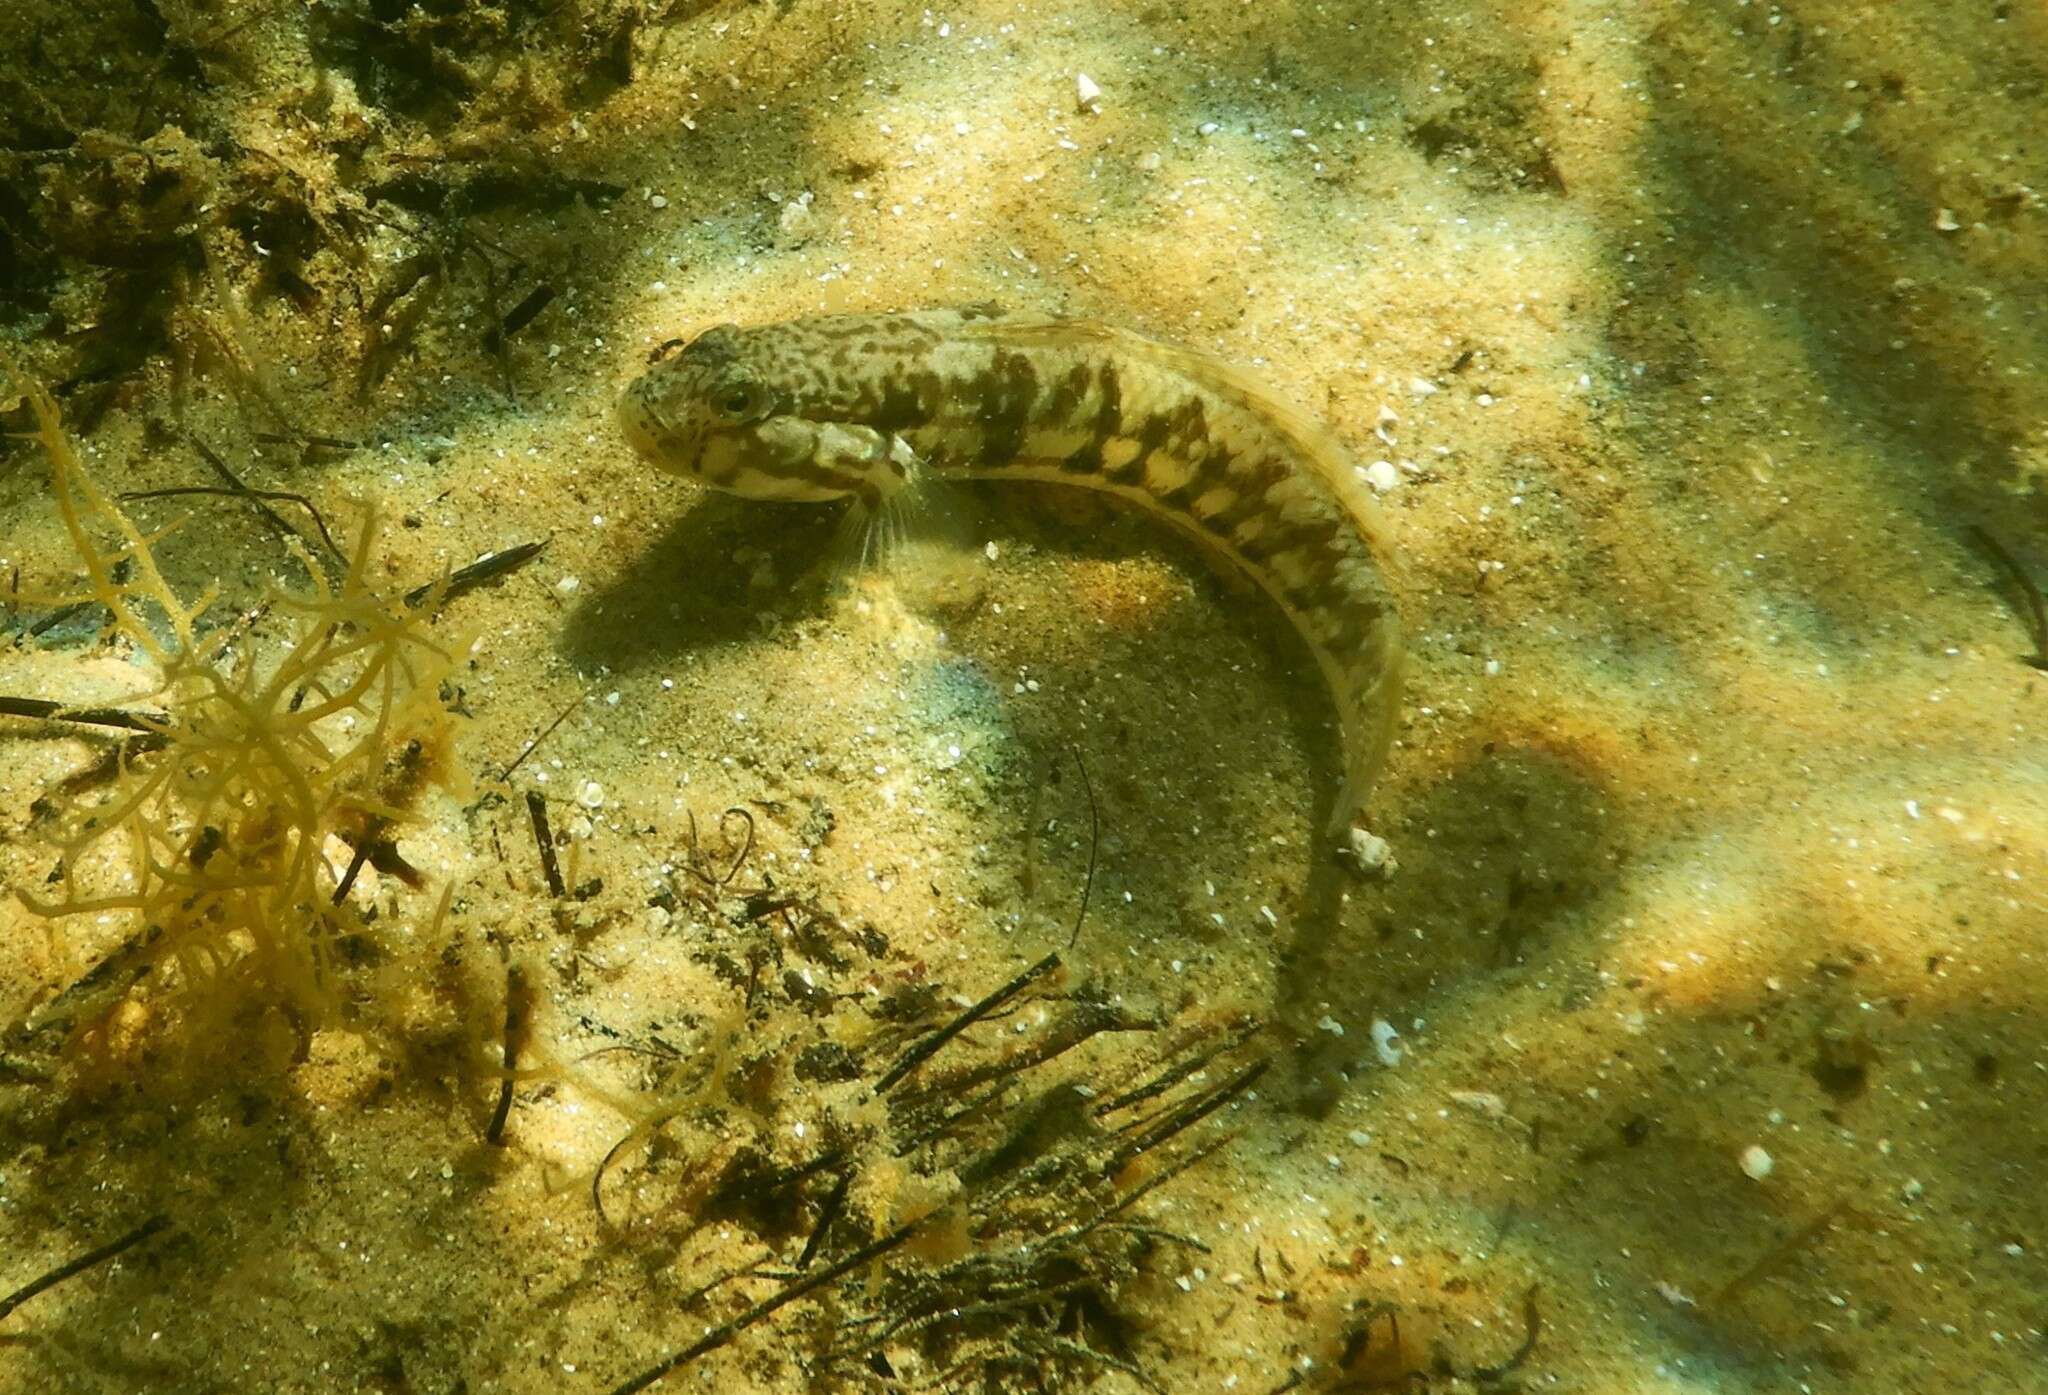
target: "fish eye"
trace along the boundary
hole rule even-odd
[[[715,404],[722,415],[737,420],[743,420],[757,414],[762,402],[762,394],[755,385],[748,383],[732,383],[720,388],[715,398]]]

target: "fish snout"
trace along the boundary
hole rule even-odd
[[[659,409],[647,377],[642,377],[629,386],[619,399],[615,411],[616,422],[628,443],[638,455],[657,468],[673,473],[688,473],[691,453],[685,441],[671,428]]]

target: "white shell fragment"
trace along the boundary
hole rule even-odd
[[[1346,859],[1360,872],[1367,875],[1391,875],[1398,867],[1388,841],[1364,829],[1355,826],[1349,830],[1347,842],[1340,856]]]
[[[1370,1025],[1370,1034],[1376,1054],[1382,1065],[1391,1068],[1399,1065],[1402,1058],[1402,1049],[1395,1044],[1399,1037],[1397,1030],[1385,1018],[1375,1018]]]
[[[1101,87],[1088,75],[1084,72],[1077,74],[1076,83],[1077,103],[1081,110],[1088,112],[1099,112],[1101,99],[1103,95]]]
[[[1395,488],[1400,482],[1400,474],[1391,462],[1384,460],[1376,460],[1370,465],[1364,468],[1362,473],[1369,486],[1377,493],[1384,494]]]
[[[1451,1092],[1449,1098],[1455,1103],[1489,1119],[1499,1120],[1507,1118],[1506,1104],[1501,1096],[1493,1092],[1457,1090]]]
[[[1762,1181],[1770,1175],[1775,1165],[1774,1160],[1767,1150],[1760,1146],[1753,1144],[1743,1150],[1739,1158],[1739,1165],[1746,1176],[1756,1181]]]

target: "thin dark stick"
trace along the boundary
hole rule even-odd
[[[1196,1050],[1180,1060],[1169,1064],[1149,1081],[1096,1106],[1093,1112],[1096,1118],[1101,1118],[1156,1097],[1208,1065],[1210,1061],[1242,1044],[1260,1030],[1260,1023],[1254,1019],[1241,1024],[1227,1036],[1213,1043],[1205,1050]]]
[[[845,1161],[845,1152],[841,1149],[829,1149],[804,1162],[787,1168],[762,1182],[757,1190],[763,1195],[771,1195],[809,1176],[836,1166]]]
[[[1061,962],[1058,952],[1049,954],[913,1047],[877,1083],[873,1092],[878,1096],[884,1094],[971,1025],[989,1014],[1037,980],[1057,968]]]
[[[2037,669],[2048,671],[2048,607],[2037,584],[2010,551],[1983,526],[1972,524],[1967,530],[2013,579],[2027,605],[2034,653],[2030,656],[2021,656],[2021,661]]]
[[[948,1133],[961,1122],[973,1117],[1004,1096],[1010,1088],[1010,1081],[1004,1079],[971,1100],[960,1108],[946,1115],[920,1133],[894,1146],[892,1155],[904,1158]]]
[[[241,480],[212,449],[195,435],[187,439],[212,469],[224,479],[234,492],[248,499],[273,526],[286,535],[296,536],[296,530],[264,501],[264,497]],[[324,544],[337,559],[347,564],[347,555],[336,545],[316,510],[308,503]]]
[[[270,432],[255,432],[252,438],[260,443],[310,446],[339,451],[349,451],[361,448],[360,442],[311,433],[289,434]]]
[[[318,509],[307,496],[290,491],[260,490],[246,487],[239,489],[217,486],[184,486],[142,491],[128,491],[118,496],[121,501],[128,502],[198,495],[241,497],[257,500],[279,500],[297,503],[307,509],[327,548],[338,557],[344,556],[331,536]],[[287,527],[286,532],[297,533]]]
[[[1112,1222],[1099,1225],[1100,1230],[1139,1237],[1186,1248],[1204,1255],[1213,1255],[1213,1248],[1193,1237],[1156,1227],[1126,1222]]]
[[[1801,1229],[1772,1246],[1749,1267],[1722,1286],[1713,1296],[1713,1302],[1717,1307],[1724,1306],[1735,1296],[1785,1263],[1789,1258],[1821,1239],[1844,1214],[1857,1215],[1846,1201],[1837,1201]]]
[[[1123,1195],[1084,1228],[1084,1234],[1129,1209],[1146,1196],[1202,1163],[1235,1140],[1236,1135],[1226,1134],[1203,1142],[1187,1154],[1146,1179]]]
[[[345,874],[337,884],[330,903],[338,906],[345,900],[357,879],[362,868],[370,858],[373,835],[366,832],[357,845]]]
[[[49,1070],[23,1063],[0,1054],[0,1083],[23,1085],[34,1084],[48,1084],[54,1077]]]
[[[97,605],[96,601],[75,603],[50,613],[27,628],[26,635],[30,638],[37,638]]]
[[[699,1340],[624,1383],[613,1388],[607,1395],[635,1395],[696,1359],[731,1342],[745,1330],[785,1306],[840,1279],[896,1248],[912,1235],[920,1222],[912,1222],[856,1251],[839,1262],[807,1278],[791,1284],[736,1317],[708,1331]]]
[[[1516,1351],[1502,1365],[1475,1369],[1472,1374],[1474,1380],[1484,1385],[1499,1381],[1525,1363],[1533,1353],[1539,1338],[1541,1327],[1541,1316],[1537,1301],[1538,1286],[1533,1283],[1524,1295],[1523,1309],[1525,1321],[1525,1338]]]
[[[511,338],[525,328],[558,294],[552,285],[542,284],[529,293],[505,315],[499,327],[498,336],[501,340]]]
[[[703,868],[709,863],[702,854],[694,811],[687,811],[691,855],[685,868],[714,891],[724,888],[735,878],[750,856],[755,844],[756,828],[752,813],[735,805],[722,812],[720,820],[720,832],[725,835],[727,823],[736,818],[744,822],[745,838],[729,869],[721,876],[715,878]],[[732,842],[727,835],[728,847]]]
[[[1069,941],[1070,950],[1076,945],[1089,907],[1099,850],[1099,816],[1091,781],[1080,750],[1077,746],[1068,748],[1080,773],[1089,806],[1091,823],[1089,858],[1080,905]]]
[[[525,543],[484,556],[450,574],[444,583],[439,581],[423,584],[406,593],[404,600],[408,606],[417,606],[433,594],[437,586],[443,587],[440,598],[444,601],[513,569],[539,554],[545,548],[545,541]]]
[[[26,634],[28,638],[39,638],[50,630],[98,606],[97,599],[73,603],[47,615],[27,627]],[[126,585],[132,572],[132,559],[124,555],[115,563],[111,576],[117,586]]]
[[[1033,1033],[1032,1045],[948,1078],[935,1091],[952,1097],[1037,1067],[1105,1032],[1157,1031],[1158,1023],[1129,1014],[1112,1004],[1084,1000],[1047,1030]],[[905,1098],[923,1099],[935,1090],[915,1091]]]
[[[500,781],[507,779],[580,705],[587,694],[581,693],[545,728],[533,738],[514,760],[500,774]]]
[[[1265,1073],[1269,1063],[1263,1059],[1248,1066],[1223,1083],[1187,1102],[1163,1111],[1145,1124],[1141,1133],[1116,1153],[1110,1171],[1118,1170],[1139,1155],[1164,1143],[1209,1115],[1233,1098],[1248,1089]]]
[[[676,1306],[680,1308],[688,1308],[698,1303],[714,1291],[737,1278],[746,1277],[773,1255],[772,1250],[764,1250],[760,1258],[727,1270],[707,1281],[678,1300]]]
[[[807,1269],[819,1250],[828,1231],[843,1209],[852,1178],[852,1171],[841,1173],[823,1205],[820,1216],[799,1257],[795,1266],[798,1271]]]
[[[493,1146],[503,1146],[505,1128],[514,1096],[514,1080],[512,1075],[525,1026],[525,984],[523,972],[515,965],[508,965],[506,972],[506,1009],[502,1062],[505,1073],[496,1107],[486,1133],[486,1142]]]
[[[76,708],[48,700],[0,696],[0,715],[72,722],[154,734],[160,734],[171,720],[169,714],[148,711],[130,712],[107,708]]]
[[[0,1301],[0,1319],[4,1319],[23,1303],[61,1282],[106,1261],[139,1244],[166,1228],[170,1223],[165,1216],[151,1218],[135,1229],[115,1240],[61,1265]]]
[[[525,796],[532,828],[538,847],[545,876],[552,895],[557,898],[563,897],[566,893],[549,825],[545,797],[536,791],[528,791]]]

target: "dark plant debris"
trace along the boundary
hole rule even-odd
[[[407,592],[404,599],[408,606],[417,607],[437,595],[439,604],[511,572],[541,554],[547,544],[545,540],[524,543],[483,556],[448,575],[445,580],[422,584]]]
[[[531,826],[550,894],[558,900],[567,895],[567,889],[561,872],[548,816],[546,798],[537,791],[528,791],[525,796]]]
[[[15,330],[76,431],[91,433],[108,408],[143,405],[135,379],[151,363],[168,369],[180,396],[197,374],[217,374],[257,423],[309,452],[348,444],[292,420],[335,400],[325,372],[287,378],[281,368],[317,364],[336,341],[354,348],[361,390],[372,391],[429,331],[446,333],[462,322],[487,324],[476,362],[513,385],[506,344],[568,289],[563,276],[589,248],[570,243],[560,223],[563,209],[618,199],[624,185],[564,165],[554,152],[567,125],[633,80],[636,49],[706,6],[681,0],[319,0],[307,5],[257,5],[214,16],[202,5],[139,2],[17,6],[0,30],[0,330]],[[7,413],[0,431],[26,428],[26,412]]]
[[[0,1320],[4,1320],[18,1307],[53,1286],[109,1260],[146,1241],[167,1228],[170,1223],[167,1217],[156,1216],[111,1242],[96,1248],[57,1267],[0,1300]]]
[[[691,943],[731,990],[726,1004],[704,1004],[693,1043],[663,1037],[603,1049],[609,1060],[638,1059],[656,1074],[634,1125],[610,1152],[592,1185],[600,1219],[626,1242],[638,1236],[687,1268],[692,1236],[734,1228],[775,1255],[724,1280],[773,1285],[765,1296],[614,1387],[613,1395],[643,1390],[773,1319],[777,1336],[748,1360],[795,1361],[814,1384],[998,1391],[1082,1388],[1107,1373],[1155,1390],[1133,1291],[1175,1251],[1203,1253],[1202,1242],[1146,1219],[1145,1201],[1212,1157],[1230,1138],[1214,1121],[1261,1077],[1265,1062],[1245,1057],[1258,1025],[1242,1019],[1160,1018],[1071,978],[1058,952],[1043,956],[963,1007],[947,1008],[945,992],[917,992],[923,969],[893,956],[885,936],[852,928],[797,892],[754,884],[755,830],[728,811],[721,849],[679,858],[677,892],[707,916]],[[767,1123],[786,1097],[762,1092],[789,1071],[806,1078],[801,1130]],[[1090,1047],[1107,1033],[1138,1034],[1144,1044],[1111,1057]],[[852,986],[912,980],[881,996]]]
[[[531,983],[525,973],[517,964],[507,964],[505,986],[506,1009],[502,1044],[502,1077],[498,1099],[486,1131],[486,1142],[493,1146],[504,1146],[505,1130],[513,1102],[517,1061],[526,1038],[533,1008]]]

